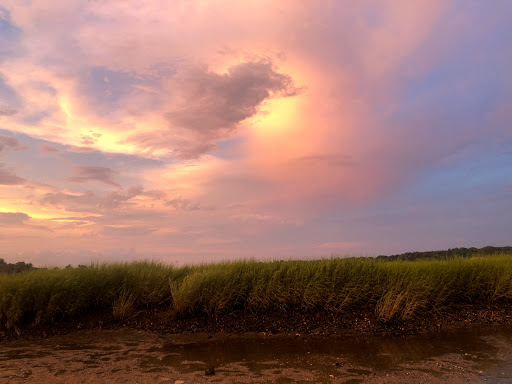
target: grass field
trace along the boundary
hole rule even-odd
[[[323,310],[342,314],[346,310],[363,307],[372,310],[379,320],[408,319],[416,315],[445,310],[452,305],[467,304],[487,304],[503,300],[512,302],[512,252],[488,256],[456,257],[447,260],[389,261],[366,258],[337,258],[302,261],[241,261],[176,268],[156,263],[142,262],[59,269],[40,269],[9,275],[0,273],[0,325],[16,329],[24,324],[46,324],[95,310],[112,310],[112,317],[125,318],[134,310],[158,306],[172,308],[184,316],[193,316],[198,313],[217,316],[240,310],[255,313],[270,311]]]

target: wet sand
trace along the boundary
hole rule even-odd
[[[377,337],[341,337],[253,334],[237,335],[217,334],[165,334],[129,329],[80,331],[44,339],[8,341],[0,343],[0,383],[170,383],[174,384],[197,383],[266,383],[385,383],[512,383],[512,327],[492,328],[440,333],[433,336]]]

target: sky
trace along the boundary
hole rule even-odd
[[[381,0],[377,1],[311,0],[124,0],[0,0],[0,256],[9,262],[24,261],[46,266],[153,259],[174,265],[245,258],[276,259],[379,255],[453,248],[512,245],[512,30],[510,23],[512,4],[509,0]]]

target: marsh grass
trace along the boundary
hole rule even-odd
[[[113,300],[112,309],[112,313],[115,319],[124,319],[133,313],[134,309],[135,296],[131,293],[130,293],[125,290],[118,297]]]
[[[103,265],[93,265],[86,267],[58,269],[41,269],[13,275],[0,274],[0,323],[9,328],[17,328],[20,323],[34,322],[36,325],[42,322],[51,323],[62,317],[71,317],[92,310],[99,309],[112,308],[113,315],[120,316],[130,305],[140,307],[163,304],[169,299],[169,289],[168,280],[173,277],[174,269],[159,264],[142,262],[143,263]]]
[[[500,301],[512,301],[512,254],[441,260],[402,261],[386,261],[369,258],[327,259],[303,261],[239,261],[177,268],[149,262],[105,265],[96,264],[86,267],[29,271],[14,275],[0,274],[0,325],[17,330],[21,323],[50,323],[62,318],[68,318],[99,309],[111,309],[113,317],[121,319],[138,310],[153,307],[171,308],[185,317],[200,314],[215,317],[238,311],[257,313],[268,311],[301,311],[316,310],[329,311],[342,314],[346,309],[363,308],[375,312],[375,317],[386,322],[395,319],[405,320],[414,316],[448,309],[454,305],[487,304]]]

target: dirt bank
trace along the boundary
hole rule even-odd
[[[388,335],[401,336],[419,334],[430,334],[445,330],[463,329],[478,326],[512,325],[512,306],[509,302],[489,305],[451,307],[442,312],[430,313],[403,321],[395,320],[386,322],[377,319],[373,312],[362,310],[346,310],[337,313],[320,311],[297,311],[261,313],[257,314],[237,312],[225,316],[211,317],[200,315],[184,317],[167,308],[159,308],[139,310],[122,320],[114,318],[110,312],[91,312],[72,319],[61,319],[52,324],[27,324],[17,329],[0,329],[0,340],[11,340],[21,338],[31,339],[66,334],[79,330],[112,329],[127,328],[154,332],[162,334],[209,333],[243,334],[248,333],[311,335],[364,336]]]

